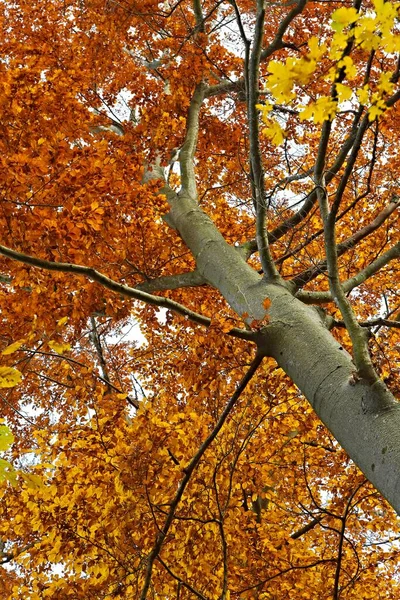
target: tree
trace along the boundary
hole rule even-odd
[[[397,523],[395,511],[400,511],[400,415],[398,402],[400,303],[398,208],[398,153],[400,50],[396,3],[379,0],[349,3],[296,1],[265,3],[261,0],[106,0],[36,0],[1,3],[1,215],[1,399],[2,500],[0,510],[1,595],[8,599],[175,599],[395,598],[399,595]],[[136,321],[146,341],[134,341]]]

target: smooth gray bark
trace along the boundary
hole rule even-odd
[[[396,511],[400,514],[400,405],[381,381],[372,386],[357,378],[356,369],[349,354],[345,351],[326,328],[318,311],[296,299],[285,286],[268,283],[246,263],[242,255],[233,247],[228,245],[209,217],[200,209],[196,201],[187,194],[176,194],[169,189],[167,194],[171,209],[170,216],[183,239],[194,255],[200,275],[221,293],[238,315],[248,314],[247,321],[261,320],[268,314],[269,324],[258,333],[258,346],[265,355],[273,357],[306,397],[320,418],[364,474],[387,499]],[[268,313],[262,304],[267,297],[272,301]]]

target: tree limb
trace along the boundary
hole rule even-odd
[[[284,48],[283,37],[291,23],[303,10],[306,6],[307,0],[300,0],[296,5],[281,22],[279,26],[276,34],[273,40],[260,54],[260,60],[264,61],[277,51]],[[245,88],[245,79],[243,78],[233,82],[229,81],[223,82],[206,88],[205,95],[206,98],[231,92],[241,93]],[[231,2],[234,8],[236,3]]]
[[[248,116],[250,140],[250,154],[251,180],[253,200],[256,211],[256,234],[257,246],[263,271],[266,277],[272,281],[278,281],[280,278],[270,253],[266,227],[266,220],[267,214],[264,173],[259,142],[259,133],[258,112],[256,107],[258,100],[259,74],[259,67],[263,35],[265,12],[263,0],[258,0],[257,16],[252,50],[249,62],[247,79],[248,83]]]
[[[193,0],[193,8],[195,16],[196,21],[196,25],[197,31],[202,32],[204,32],[204,19],[202,11],[201,0]]]
[[[342,286],[345,293],[349,292],[363,283],[372,276],[393,260],[400,257],[400,242],[398,243],[375,260],[353,277],[347,280],[342,282]],[[301,290],[295,294],[298,299],[307,304],[319,304],[332,302],[333,300],[331,292],[326,291],[318,292],[307,291]]]
[[[291,23],[304,9],[307,3],[307,0],[299,0],[296,5],[281,22],[277,30],[276,36],[272,42],[262,51],[260,59],[263,61],[270,57],[274,52],[284,47],[283,37]]]
[[[369,353],[368,344],[368,338],[364,329],[360,327],[350,302],[346,295],[339,277],[338,259],[336,251],[335,232],[335,213],[329,212],[328,197],[322,172],[323,166],[321,161],[321,171],[316,173],[317,190],[320,210],[324,225],[325,235],[325,247],[330,289],[332,296],[341,312],[351,339],[353,347],[353,356],[358,375],[370,384],[377,384],[378,385],[382,383],[375,370]]]
[[[194,287],[206,284],[204,279],[195,269],[195,271],[164,276],[140,283],[135,286],[135,289],[149,293],[157,291],[161,291],[172,290],[185,287]]]
[[[377,319],[372,319],[368,321],[361,322],[359,323],[361,327],[369,328],[374,327],[382,327],[382,326],[390,328],[396,328],[400,329],[400,321],[382,318],[375,318]],[[344,321],[340,320],[334,320],[331,327],[345,327]]]
[[[277,241],[291,229],[305,219],[306,216],[311,212],[317,201],[316,189],[314,187],[307,197],[301,209],[280,224],[272,231],[268,233],[268,239],[271,244]],[[344,142],[333,164],[326,169],[325,178],[326,184],[330,183],[339,171],[343,164],[355,141],[361,112],[355,116],[350,133]]]
[[[162,560],[160,556],[157,556],[157,560],[165,569],[171,576],[171,577],[177,581],[184,587],[185,587],[197,597],[201,600],[208,600],[205,596],[198,591],[172,571],[168,565]]]
[[[190,103],[187,120],[187,127],[185,140],[179,155],[179,159],[181,172],[182,190],[188,193],[191,197],[196,198],[197,194],[194,165],[193,161],[197,143],[199,124],[199,115],[202,103],[204,98],[205,84],[201,81],[196,88]]]
[[[389,203],[375,218],[373,221],[345,240],[336,246],[336,253],[337,257],[341,256],[348,250],[356,246],[359,242],[378,229],[387,218],[396,210],[400,203],[400,197],[395,196]],[[328,261],[324,260],[315,265],[310,267],[298,275],[292,278],[291,282],[298,288],[299,288],[313,280],[313,279],[326,270]]]
[[[16,261],[46,270],[82,275],[123,296],[135,299],[146,303],[168,309],[187,318],[191,321],[198,324],[208,326],[211,324],[211,319],[205,316],[195,312],[180,304],[172,300],[162,297],[158,297],[117,282],[111,279],[93,268],[70,263],[54,262],[42,259],[18,252],[4,246],[0,245],[0,254]],[[238,328],[233,328],[229,334],[242,339],[253,340],[253,334],[248,331],[242,330]]]

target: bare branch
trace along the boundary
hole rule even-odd
[[[334,201],[331,207],[332,216],[336,217],[341,201],[349,179],[353,171],[357,157],[363,141],[365,132],[371,125],[367,115],[363,119],[358,130],[354,144],[346,165],[344,172],[340,179],[339,183],[337,187]]]
[[[195,16],[196,22],[196,27],[197,31],[202,32],[204,32],[204,19],[202,11],[201,2],[201,0],[193,0],[193,8]]]
[[[292,533],[290,537],[293,539],[297,539],[299,538],[306,533],[311,530],[319,524],[323,517],[322,516],[318,516],[310,521],[310,522],[298,530],[296,532]]]
[[[382,327],[382,326],[390,328],[396,328],[400,329],[400,321],[387,319],[383,318],[375,318],[377,319],[372,319],[368,321],[361,322],[359,323],[361,327],[369,328],[376,327]],[[332,327],[345,327],[344,321],[340,320],[334,320]]]
[[[346,167],[344,176],[342,178],[343,185],[330,211],[326,186],[325,169],[326,156],[332,125],[332,118],[323,123],[314,174],[319,206],[324,228],[326,260],[329,277],[329,285],[332,296],[341,312],[352,342],[354,360],[359,376],[371,384],[382,384],[373,366],[368,347],[368,339],[363,329],[359,325],[351,304],[344,291],[339,276],[338,258],[336,248],[336,217],[340,201],[350,173]],[[369,126],[369,118],[365,115],[356,135],[349,162],[354,166],[365,132]],[[331,89],[331,98],[337,102],[337,84],[341,83],[346,75],[343,66],[337,73]],[[354,38],[350,37],[341,57],[349,55],[353,46]],[[354,6],[358,11],[362,0],[355,0]]]
[[[167,564],[162,560],[160,556],[159,557],[158,555],[157,560],[165,569],[171,576],[171,577],[177,581],[183,586],[185,587],[201,600],[207,600],[207,598],[202,594],[186,582],[173,572]]]
[[[241,16],[236,0],[228,0],[229,2],[233,7],[235,12],[236,20],[239,30],[241,38],[244,44],[247,52],[250,46],[250,41],[247,37],[244,28]]]
[[[340,596],[340,590],[339,586],[340,578],[340,574],[342,566],[343,552],[343,547],[346,536],[345,537],[346,522],[350,512],[351,508],[351,504],[355,496],[361,488],[361,487],[365,485],[366,481],[367,480],[363,480],[356,488],[351,494],[346,504],[344,514],[340,517],[341,525],[339,536],[338,552],[335,575],[333,594],[333,600],[339,600]]]
[[[317,197],[316,190],[314,187],[309,194],[300,210],[276,227],[273,231],[268,233],[268,239],[271,244],[278,240],[290,230],[306,218],[317,202]],[[326,184],[329,184],[340,170],[356,139],[358,129],[358,125],[361,113],[358,113],[354,118],[351,130],[348,136],[344,142],[333,164],[326,169],[325,178]]]
[[[209,98],[214,96],[223,95],[230,93],[238,93],[241,97],[242,101],[246,100],[245,99],[245,82],[244,78],[234,81],[223,81],[215,85],[209,86],[205,89],[204,96],[205,98]]]
[[[324,229],[322,228],[317,231],[311,235],[303,242],[297,245],[293,250],[287,251],[284,255],[280,257],[275,261],[277,265],[282,265],[284,261],[285,261],[292,256],[296,255],[299,251],[306,247],[313,241],[317,238],[324,233]],[[371,190],[370,186],[370,182],[372,175],[373,163],[371,160],[370,167],[370,171],[368,176],[367,187],[361,194],[357,195],[355,199],[336,217],[336,223],[338,222],[349,212],[363,199],[369,194]]]
[[[274,40],[270,43],[268,47],[263,50],[260,57],[262,61],[266,60],[268,58],[276,51],[284,47],[283,37],[291,23],[304,9],[307,3],[307,0],[299,0],[296,5],[281,22],[277,30]]]
[[[90,319],[92,329],[90,333],[89,338],[93,343],[95,348],[98,359],[103,380],[110,386],[110,379],[101,343],[100,337],[98,331],[95,317],[92,315]]]
[[[256,588],[261,589],[267,583],[290,572],[298,570],[304,570],[313,568],[323,564],[336,563],[336,558],[329,558],[327,559],[322,559],[316,560],[311,563],[302,565],[291,565],[285,569],[281,570],[276,573],[253,585],[237,590],[237,594],[242,594],[246,592]]]
[[[296,5],[281,22],[277,30],[276,36],[270,44],[260,53],[260,60],[264,61],[277,51],[284,47],[283,37],[291,23],[303,10],[306,6],[307,0],[300,0]],[[229,81],[214,85],[207,88],[205,92],[205,97],[209,97],[232,92],[241,93],[245,88],[245,79],[240,79],[233,82]],[[230,2],[236,11],[236,2]]]

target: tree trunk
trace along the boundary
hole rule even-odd
[[[304,304],[296,298],[282,285],[266,283],[260,275],[248,265],[238,249],[228,245],[211,220],[187,194],[175,194],[168,190],[167,196],[171,207],[170,218],[195,257],[198,271],[210,285],[219,290],[234,311],[240,316],[246,315],[246,321],[261,321],[268,315],[268,325],[258,333],[258,347],[263,354],[273,357],[298,387],[310,403],[319,417],[365,475],[386,498],[396,511],[400,514],[400,406],[382,382],[372,385],[357,379],[356,370],[351,358],[328,330],[318,310]],[[272,302],[267,312],[263,305],[266,298]]]

